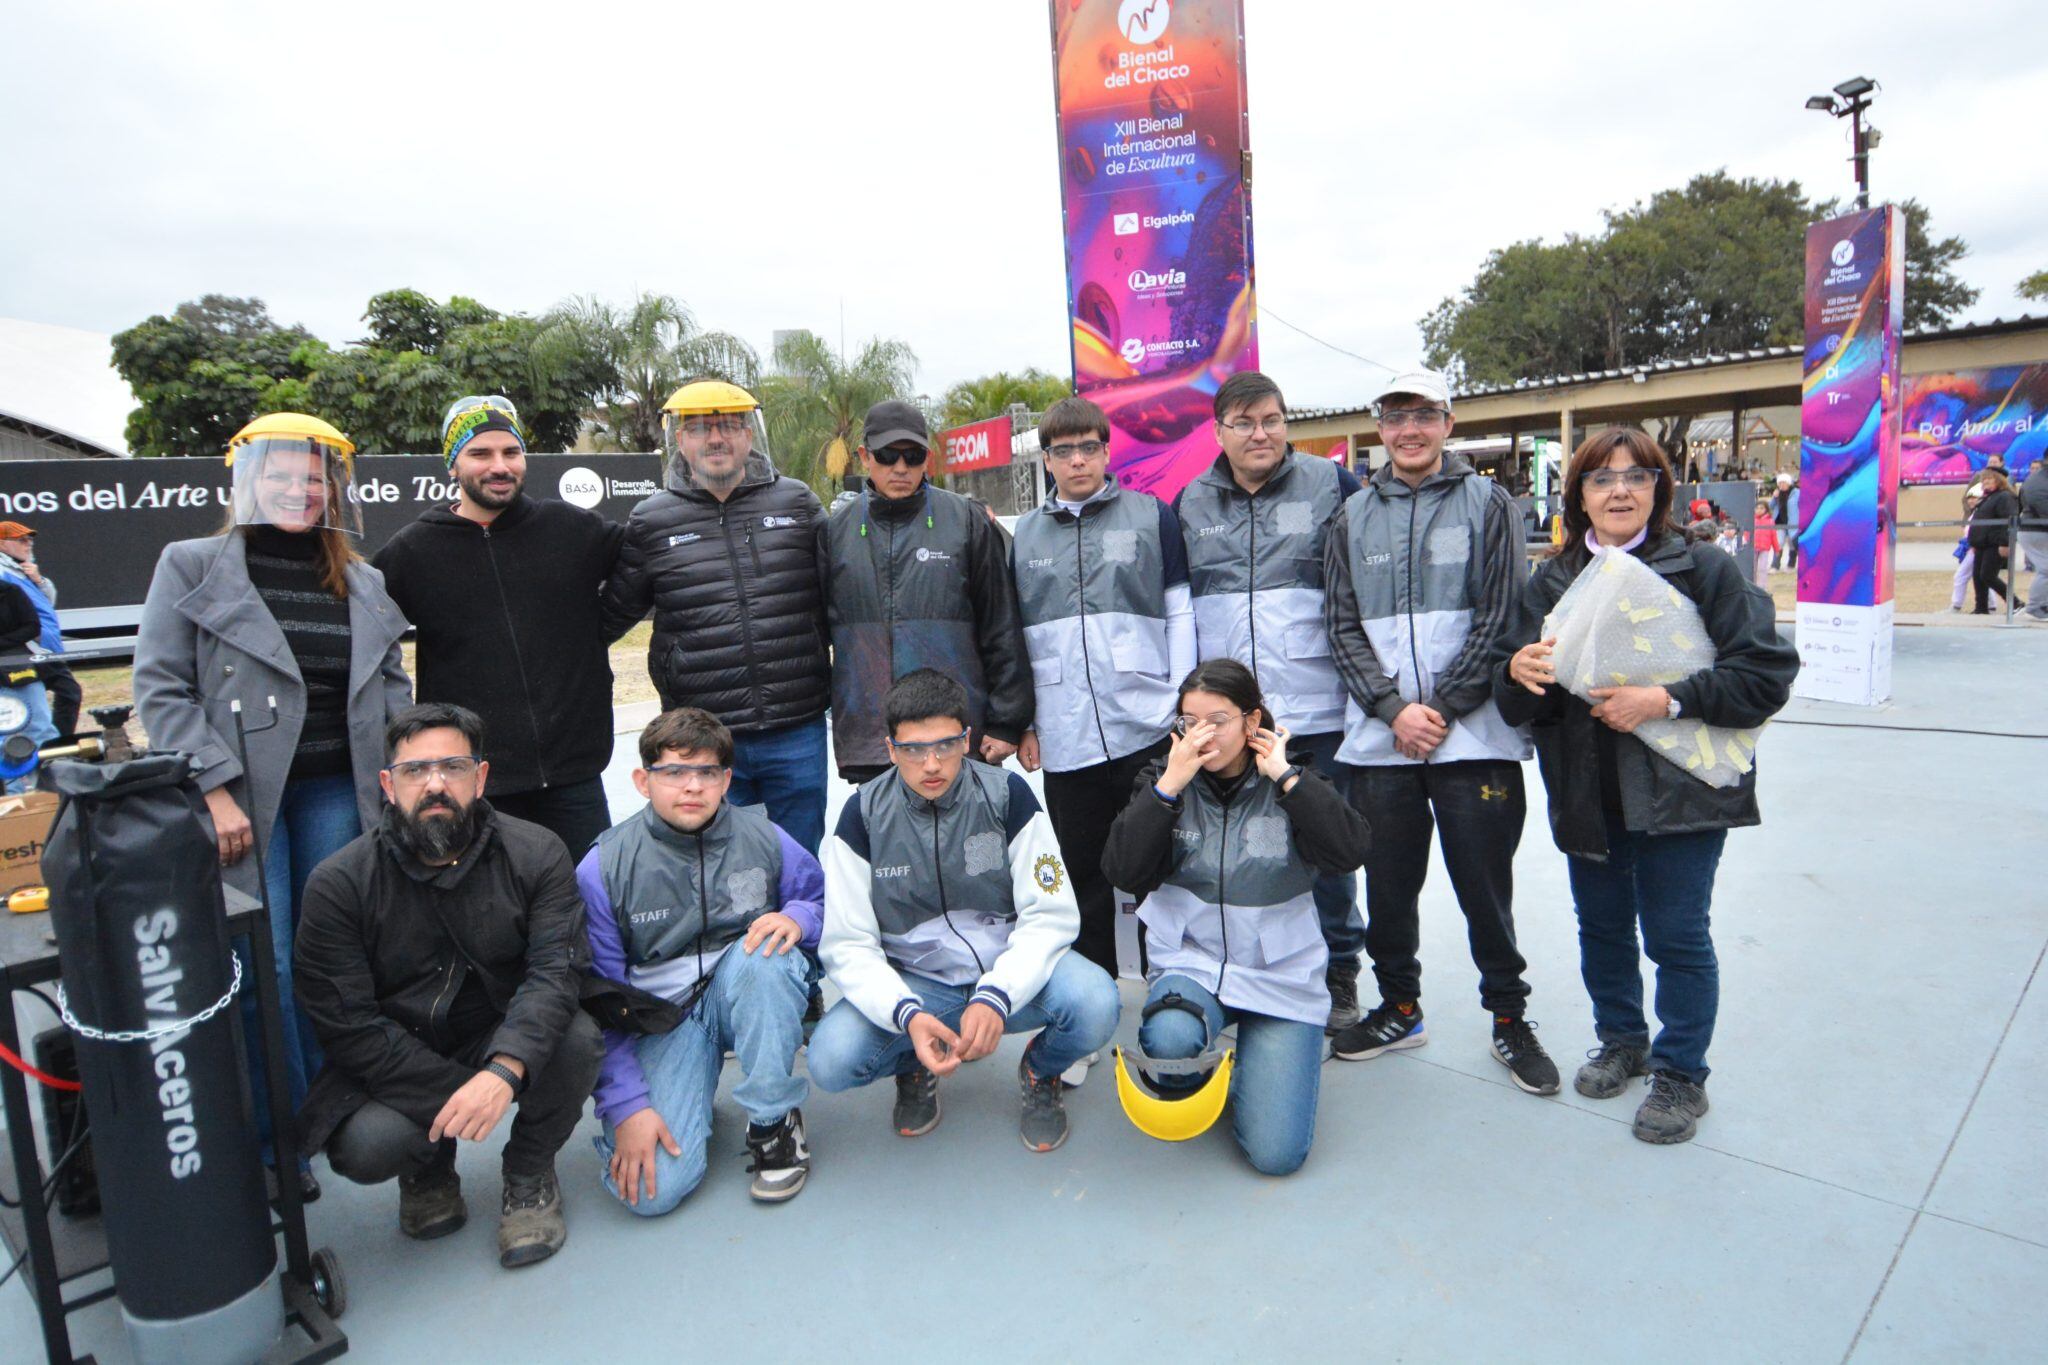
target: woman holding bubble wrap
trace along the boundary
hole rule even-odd
[[[1580,931],[1582,976],[1592,1000],[1598,1044],[1575,1080],[1580,1093],[1597,1099],[1619,1095],[1632,1077],[1649,1074],[1651,1086],[1634,1119],[1635,1136],[1653,1144],[1689,1141],[1706,1109],[1707,1054],[1718,1005],[1718,967],[1708,927],[1712,887],[1728,828],[1759,824],[1751,733],[1785,705],[1799,664],[1796,650],[1777,636],[1773,601],[1713,545],[1690,542],[1669,523],[1674,479],[1662,449],[1639,429],[1611,427],[1588,438],[1574,454],[1564,482],[1564,547],[1536,571],[1525,589],[1494,680],[1495,701],[1509,724],[1531,724],[1548,796],[1553,839],[1566,855]],[[1643,1013],[1640,958],[1644,950],[1656,965],[1658,1034],[1653,1042]]]

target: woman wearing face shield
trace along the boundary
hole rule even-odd
[[[231,472],[230,515],[215,535],[170,543],[161,553],[143,609],[133,672],[136,704],[153,748],[188,752],[211,819],[226,883],[268,902],[293,1108],[321,1063],[318,1047],[292,993],[292,953],[301,892],[311,869],[379,818],[384,725],[412,699],[398,644],[407,623],[385,592],[382,575],[358,555],[359,511],[349,495],[354,447],[341,432],[316,417],[281,412],[256,419],[234,437],[226,453]],[[252,1056],[250,1072],[260,1132],[269,1145],[267,1089]],[[254,1039],[253,1000],[244,994],[246,1031]],[[299,1177],[307,1198],[319,1192],[303,1165]]]

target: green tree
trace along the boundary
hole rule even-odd
[[[704,330],[684,303],[665,295],[642,293],[622,308],[591,297],[571,298],[542,318],[535,344],[537,373],[549,382],[576,385],[578,377],[587,378],[600,409],[602,445],[625,450],[659,450],[661,442],[662,404],[683,384],[697,378],[720,378],[754,391],[758,381],[758,358],[745,341],[725,332]]]
[[[113,363],[139,401],[129,418],[124,439],[137,456],[191,456],[219,454],[235,432],[258,414],[288,406],[278,395],[299,395],[315,352],[306,347],[315,340],[302,328],[278,326],[260,300],[210,295],[179,306],[170,316],[156,315],[112,337]]]
[[[850,362],[812,332],[800,331],[784,335],[773,352],[773,372],[763,378],[761,393],[771,446],[780,470],[810,484],[821,493],[845,476],[852,462],[852,452],[862,441],[861,423],[869,406],[885,399],[909,394],[918,360],[907,343],[892,339],[872,338]]]
[[[2041,300],[2048,299],[2048,269],[2031,274],[2020,282],[2017,292],[2021,297],[2033,300]]]
[[[940,400],[936,421],[944,429],[1003,414],[1014,404],[1022,404],[1032,412],[1041,412],[1055,402],[1072,394],[1072,386],[1067,380],[1033,367],[1028,367],[1017,373],[1001,371],[956,383],[947,390]]]
[[[1625,367],[1658,359],[1797,342],[1803,331],[1804,230],[1809,223],[1841,212],[1837,201],[1810,202],[1797,182],[1739,179],[1719,171],[1605,217],[1605,228],[1595,236],[1570,236],[1556,245],[1527,240],[1492,252],[1471,284],[1420,320],[1428,361],[1470,384],[1494,384],[1543,375]],[[1954,274],[1968,247],[1959,237],[1933,238],[1926,207],[1911,199],[1900,204],[1906,225],[1906,326],[1942,326],[1978,296]]]

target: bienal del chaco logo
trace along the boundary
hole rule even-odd
[[[595,508],[604,499],[604,483],[599,475],[585,467],[577,466],[564,471],[559,480],[558,490],[562,499],[576,506],[587,509]]]
[[[1122,0],[1118,14],[1118,29],[1131,44],[1147,44],[1157,41],[1165,34],[1170,20],[1170,0]]]
[[[1845,239],[1836,243],[1831,250],[1831,262],[1838,267],[1848,266],[1854,258],[1854,243],[1850,239]]]

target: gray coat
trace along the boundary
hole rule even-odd
[[[152,748],[190,753],[202,792],[226,785],[266,849],[305,714],[306,689],[286,637],[248,578],[244,537],[233,534],[173,542],[164,548],[151,582],[140,623],[133,678],[135,700]],[[357,801],[364,829],[376,827],[382,804],[378,775],[384,760],[384,731],[390,716],[411,703],[411,686],[402,666],[399,641],[408,624],[386,593],[380,571],[360,561],[347,569],[351,635],[351,658],[347,721]],[[253,895],[258,893],[254,856],[223,870],[226,881]],[[240,762],[231,703],[242,702],[250,772]],[[269,724],[269,700],[277,700],[276,724]]]

